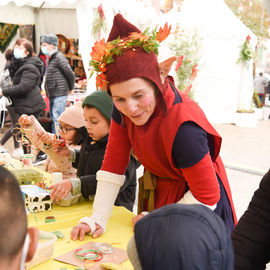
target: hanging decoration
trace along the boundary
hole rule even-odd
[[[237,61],[237,64],[241,63],[247,66],[249,61],[254,59],[255,58],[255,54],[252,49],[250,43],[250,39],[252,38],[248,35],[241,49],[239,57]]]
[[[10,42],[12,39],[16,34],[19,27],[18,25],[14,24],[0,23],[0,49],[2,53],[4,52],[10,43]]]
[[[93,37],[97,38],[99,41],[100,39],[102,29],[105,33],[107,30],[107,24],[105,20],[105,15],[102,6],[102,4],[100,4],[97,9],[97,13],[95,19],[94,17],[92,32]]]
[[[178,29],[175,33],[175,39],[169,46],[172,51],[178,58],[175,68],[178,89],[179,89],[193,98],[192,85],[193,82],[196,78],[199,70],[198,65],[200,58],[201,38],[198,36],[196,31],[187,33]]]

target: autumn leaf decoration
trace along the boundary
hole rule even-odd
[[[96,72],[97,73],[96,80],[96,85],[97,89],[107,90],[107,83],[105,74],[107,65],[114,62],[114,57],[125,53],[125,51],[131,49],[136,50],[136,48],[141,48],[147,53],[153,52],[158,56],[158,51],[159,43],[163,41],[167,38],[171,31],[171,27],[166,23],[163,28],[160,26],[158,33],[155,28],[151,33],[148,27],[143,33],[134,32],[130,33],[127,39],[123,40],[119,38],[109,42],[105,43],[104,38],[100,41],[95,42],[92,48],[92,52],[90,53],[91,59],[89,63],[91,72],[90,77]]]

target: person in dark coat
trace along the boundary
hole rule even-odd
[[[255,192],[247,209],[240,219],[232,234],[232,238],[235,254],[235,270],[262,270],[266,269],[266,264],[270,262],[270,169],[263,177],[258,188]]]
[[[22,114],[33,115],[37,118],[46,106],[43,98],[40,92],[40,87],[42,80],[44,67],[42,61],[36,57],[33,56],[33,46],[31,42],[23,38],[21,38],[16,41],[13,53],[14,57],[11,58],[9,67],[8,67],[12,83],[11,85],[2,87],[0,90],[0,96],[10,97],[12,103],[9,109],[10,117],[12,122],[12,126],[6,132],[1,140],[1,144],[4,144],[5,139],[10,137],[13,128]],[[18,156],[23,153],[18,147]]]
[[[52,199],[64,199],[67,193],[71,191],[73,196],[81,192],[84,198],[91,198],[96,192],[97,181],[96,174],[100,169],[102,164],[108,140],[109,128],[111,117],[112,105],[112,101],[105,91],[95,91],[84,99],[82,106],[84,109],[85,123],[85,127],[80,128],[82,140],[80,151],[75,149],[68,152],[74,167],[77,168],[77,174],[78,178],[72,178],[69,180],[65,180],[50,187],[52,191],[51,195]],[[119,206],[123,206],[132,211],[135,199],[136,191],[136,169],[141,165],[131,154],[129,165],[125,173],[125,180],[115,201],[115,205]]]
[[[135,270],[173,270],[177,269],[186,270],[234,270],[234,254],[231,239],[221,218],[204,205],[196,204],[191,205],[179,204],[170,204],[153,211],[137,222],[135,226],[134,236],[130,239],[127,249],[129,258],[133,265]]]
[[[74,87],[75,80],[75,76],[73,71],[64,55],[58,51],[58,36],[51,34],[41,36],[41,49],[42,53],[50,57],[47,67],[46,75],[45,80],[45,87],[46,93],[49,99],[50,105],[50,116],[53,122],[52,128],[52,132],[55,133],[55,124],[58,124],[57,120],[64,110],[65,110],[66,100],[69,93]]]

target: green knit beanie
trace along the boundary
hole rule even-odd
[[[85,98],[83,101],[82,106],[83,108],[88,105],[94,107],[103,114],[103,115],[109,122],[111,121],[112,105],[112,100],[110,96],[104,91],[98,90],[85,97]]]

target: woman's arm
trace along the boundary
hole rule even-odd
[[[193,122],[188,122],[181,125],[177,133],[173,144],[172,155],[176,167],[179,168],[185,179],[189,187],[189,191],[184,196],[180,203],[201,203],[214,208],[220,197],[219,185],[211,156],[212,149],[209,149],[208,138],[206,132]]]
[[[38,76],[36,72],[34,72],[29,69],[25,69],[22,73],[21,76],[20,83],[15,85],[3,87],[2,90],[3,95],[12,97],[21,96],[30,91],[36,84],[36,82],[39,76]]]

